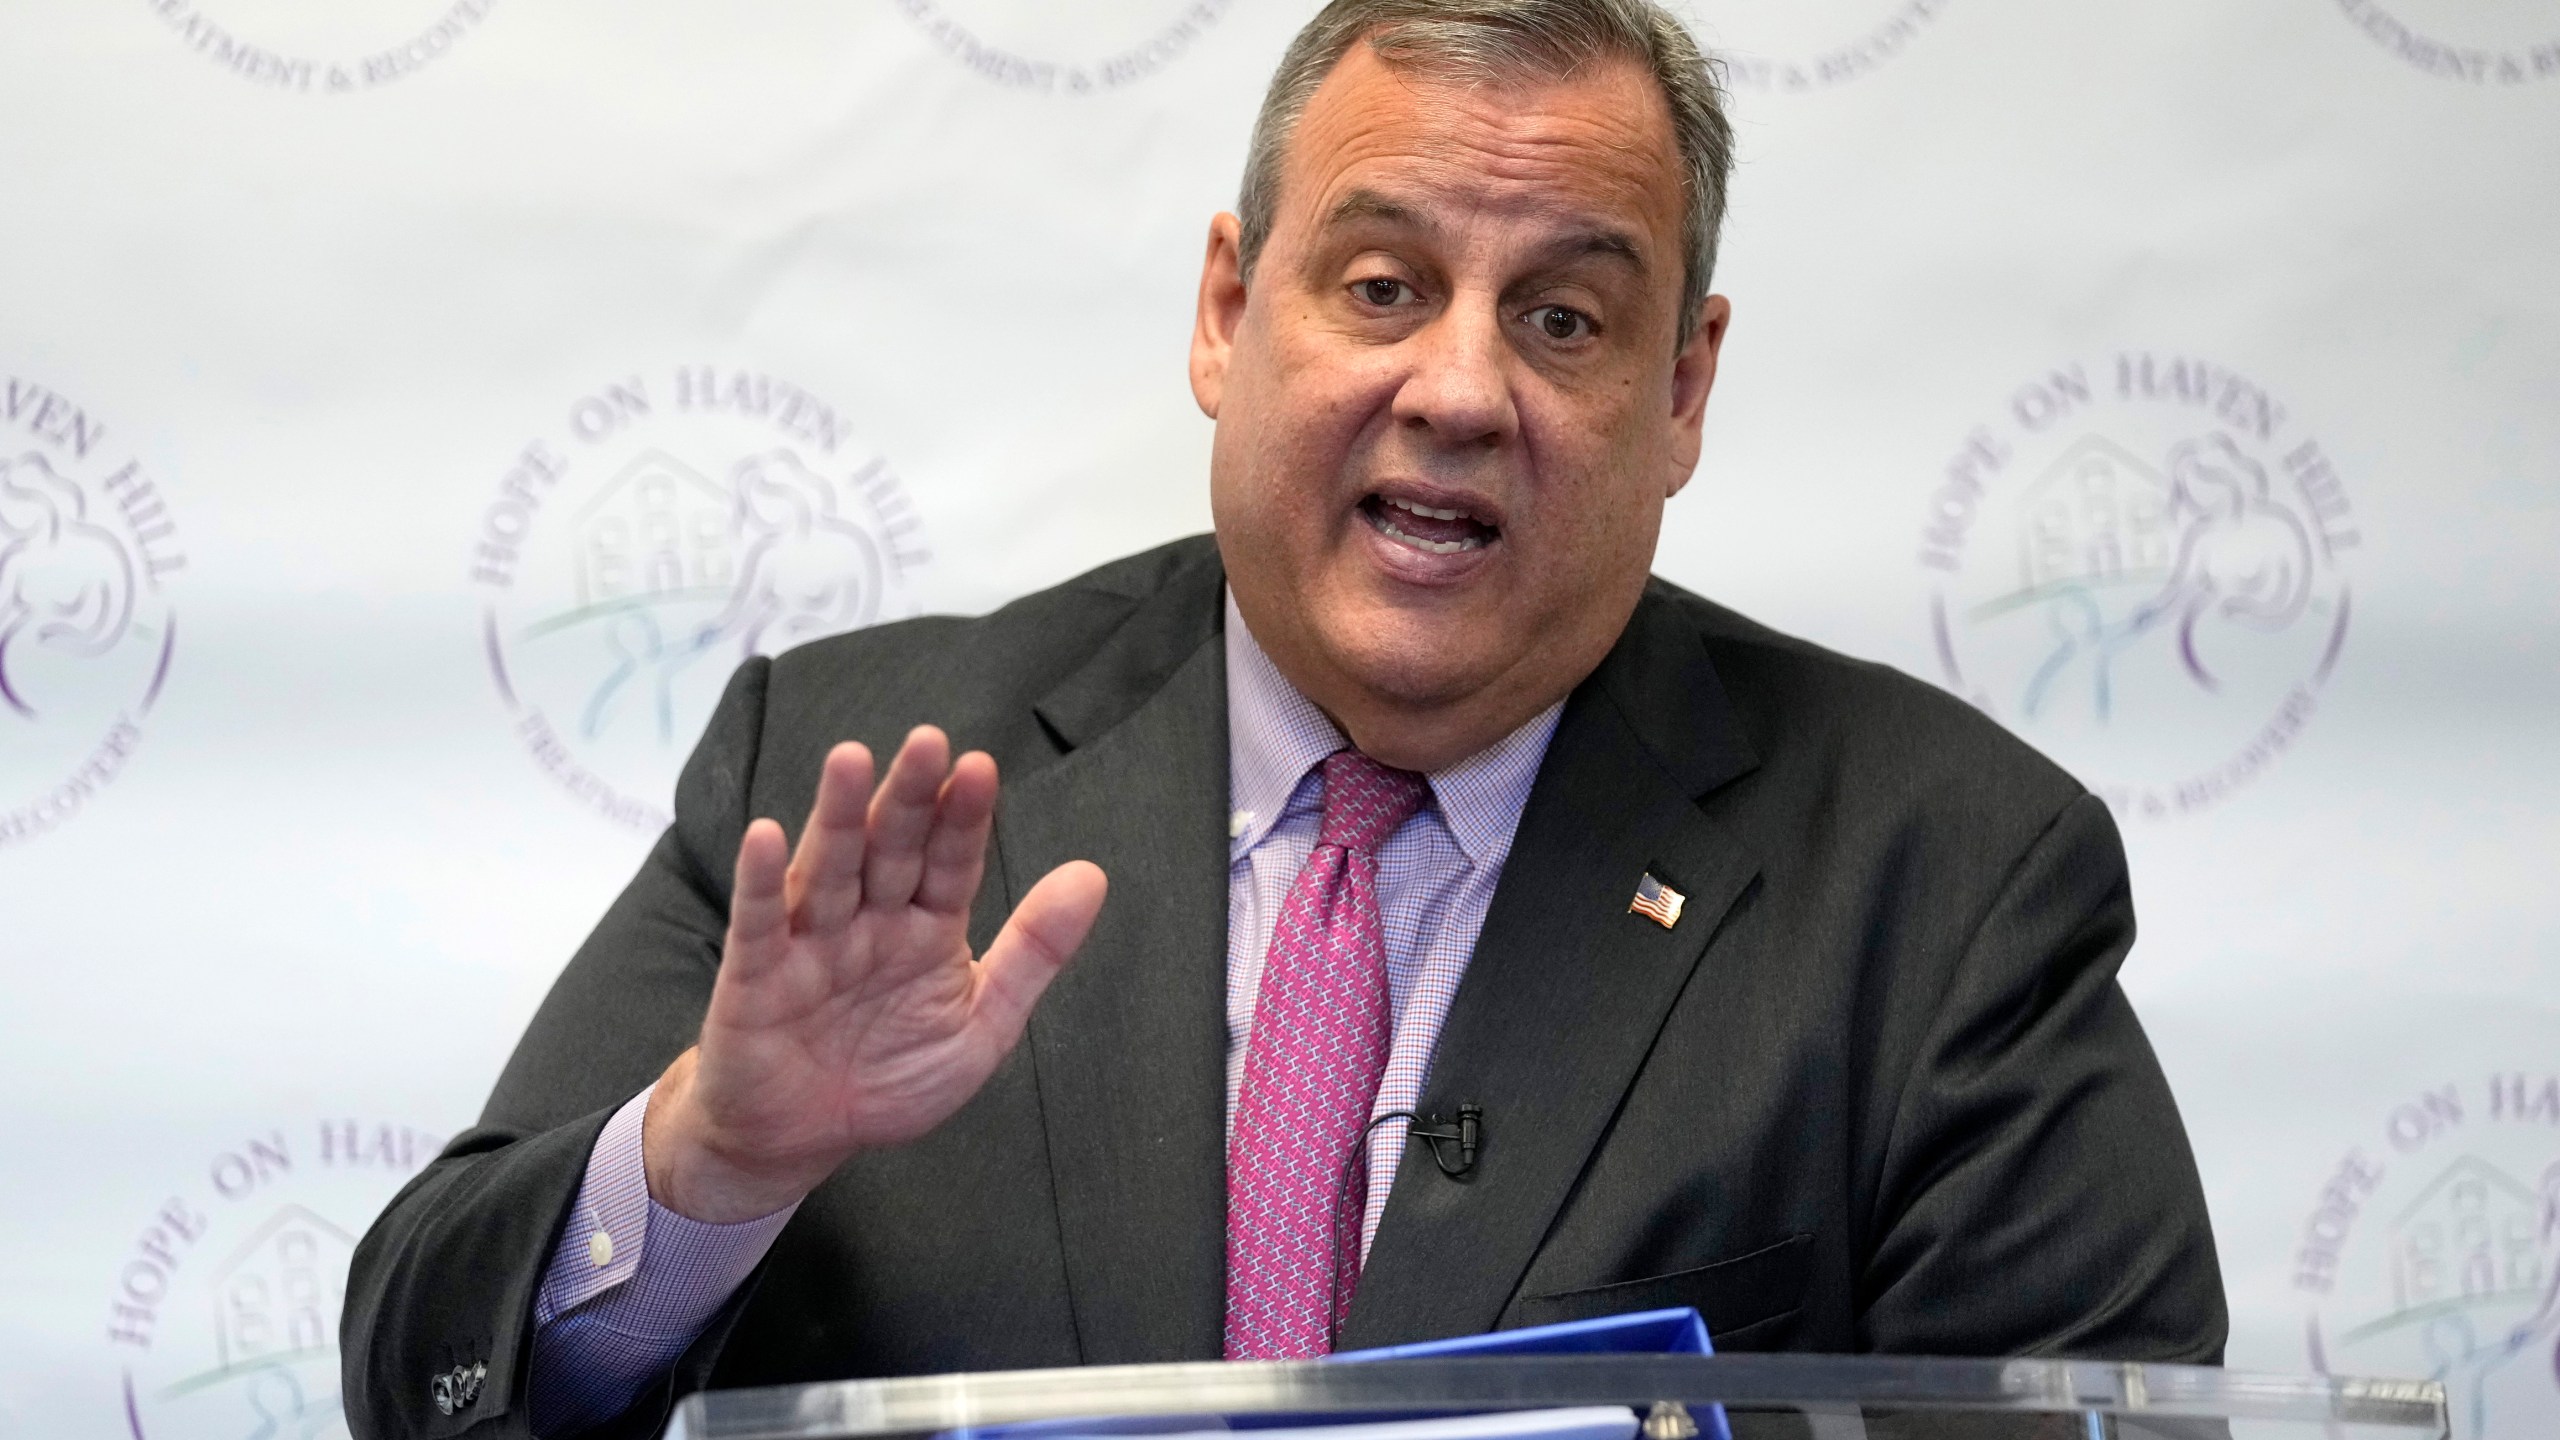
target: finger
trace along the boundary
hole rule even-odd
[[[849,741],[832,748],[824,759],[810,818],[791,863],[786,892],[787,905],[803,931],[829,933],[848,924],[861,905],[866,837],[865,813],[871,797],[873,764],[867,747]]]
[[[977,1016],[1000,1046],[1008,1048],[1019,1039],[1032,1008],[1051,981],[1086,940],[1105,900],[1108,881],[1099,866],[1076,860],[1056,868],[1030,889],[989,948],[980,968]]]
[[[911,900],[923,867],[923,847],[932,825],[938,795],[950,768],[948,740],[937,727],[921,726],[911,731],[871,800],[863,883],[868,904],[886,909],[904,906]]]
[[[916,906],[948,916],[965,915],[981,884],[998,783],[996,762],[981,751],[961,756],[943,786],[934,823],[924,849],[924,863],[915,896]]]
[[[714,985],[753,984],[788,949],[789,913],[785,898],[785,858],[788,844],[779,824],[769,818],[752,822],[741,839],[735,870],[721,972]]]

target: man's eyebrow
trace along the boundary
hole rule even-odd
[[[1644,248],[1631,234],[1619,229],[1601,227],[1570,232],[1544,248],[1550,264],[1564,264],[1588,256],[1615,258],[1641,274],[1648,268]],[[1336,202],[1327,214],[1327,224],[1335,226],[1361,221],[1371,221],[1423,229],[1435,228],[1425,213],[1374,190],[1360,188],[1349,191]]]
[[[1327,217],[1328,225],[1338,225],[1357,220],[1371,220],[1424,227],[1428,224],[1419,212],[1376,191],[1363,188],[1349,191],[1332,208]]]
[[[1619,259],[1640,273],[1648,269],[1644,249],[1635,238],[1625,232],[1612,229],[1594,229],[1567,235],[1551,246],[1549,252],[1559,264],[1589,256],[1596,256]]]

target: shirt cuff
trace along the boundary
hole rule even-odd
[[[750,1274],[798,1207],[732,1225],[700,1223],[659,1205],[648,1195],[642,1140],[651,1086],[620,1107],[600,1133],[562,1235],[548,1262],[535,1310],[536,1334],[530,1387],[537,1432],[556,1433],[567,1425],[592,1423],[615,1415],[689,1347],[707,1321]]]

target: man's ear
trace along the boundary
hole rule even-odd
[[[1218,415],[1228,363],[1246,307],[1246,289],[1242,272],[1239,217],[1223,212],[1212,220],[1203,264],[1190,357],[1190,376],[1196,402],[1213,421]]]
[[[1731,305],[1724,295],[1710,295],[1702,302],[1692,336],[1676,357],[1671,389],[1674,442],[1665,491],[1666,498],[1677,495],[1693,475],[1702,449],[1703,414],[1716,377],[1720,348],[1731,318]]]

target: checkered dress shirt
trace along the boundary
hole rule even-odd
[[[589,1426],[617,1414],[686,1349],[759,1260],[793,1212],[728,1226],[701,1224],[659,1206],[647,1196],[640,1126],[651,1091],[643,1091],[617,1111],[600,1136],[539,1294],[530,1388],[534,1431],[545,1437]],[[1394,1034],[1372,1117],[1413,1109],[1424,1085],[1438,1036],[1481,929],[1532,782],[1561,712],[1560,702],[1475,757],[1430,776],[1432,798],[1380,847],[1378,877]],[[1232,1125],[1267,948],[1284,899],[1321,829],[1316,766],[1347,743],[1340,730],[1284,678],[1250,635],[1229,597],[1225,637],[1229,710],[1231,823],[1225,1100]],[[1381,1122],[1371,1133],[1361,1241],[1366,1255],[1404,1150],[1408,1121]]]
[[[1372,1118],[1416,1107],[1439,1034],[1482,927],[1532,782],[1561,711],[1561,702],[1468,761],[1430,776],[1432,798],[1378,850],[1378,889],[1394,1033]],[[1226,635],[1231,745],[1231,847],[1227,992],[1226,1111],[1232,1127],[1267,953],[1284,899],[1318,840],[1321,816],[1317,766],[1348,743],[1339,729],[1289,683],[1250,636],[1229,598]],[[1371,1130],[1361,1244],[1364,1260],[1404,1150],[1409,1122],[1395,1118]]]

